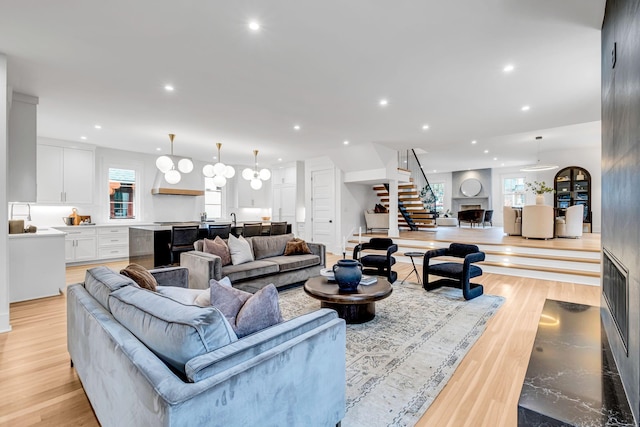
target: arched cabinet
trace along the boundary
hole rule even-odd
[[[586,231],[591,232],[591,177],[589,172],[584,168],[576,166],[571,166],[560,170],[556,175],[554,180],[555,198],[555,207],[560,211],[574,205],[584,205],[583,223],[586,227]]]

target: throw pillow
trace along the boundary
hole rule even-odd
[[[205,238],[203,242],[203,250],[204,252],[219,256],[221,258],[222,266],[225,266],[231,264],[231,257],[230,253],[229,248],[225,242],[219,237],[221,236],[216,236],[214,240]]]
[[[312,253],[308,246],[304,240],[297,238],[295,238],[287,242],[284,253],[285,256],[289,255],[293,255],[310,254]]]
[[[384,206],[380,204],[376,204],[374,210],[375,213],[387,213],[387,208]]]
[[[228,245],[232,262],[233,265],[237,265],[252,261],[254,261],[254,258],[251,247],[249,243],[245,238],[241,236],[238,238],[230,234],[228,241]]]
[[[140,265],[133,263],[127,266],[126,268],[121,270],[119,273],[127,277],[128,277],[134,281],[142,288],[148,289],[155,292],[157,288],[158,284],[156,280],[150,272],[146,269]]]
[[[197,290],[201,293],[194,299],[194,304],[201,307],[207,307],[212,305],[210,297],[211,293],[210,289],[204,289],[200,290]],[[229,278],[226,276],[216,283],[228,287],[232,286]]]
[[[210,299],[211,305],[219,310],[227,319],[232,326],[235,324],[235,319],[245,302],[251,298],[252,294],[232,287],[222,285],[216,280],[212,279],[210,282]]]
[[[253,333],[283,321],[279,307],[278,294],[276,287],[272,284],[269,284],[251,296],[244,304],[236,316],[234,330],[239,338]]]

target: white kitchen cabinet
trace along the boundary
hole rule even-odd
[[[40,144],[37,149],[37,199],[39,203],[91,204],[93,200],[94,160],[94,152],[91,150]]]
[[[304,171],[302,162],[296,162],[288,165],[284,165],[273,172],[272,196],[272,221],[285,221],[292,224],[292,231],[297,234],[297,224],[304,219],[298,217],[304,210]]]
[[[124,258],[128,257],[129,251],[129,234],[128,227],[124,226],[112,226],[107,227],[101,227],[97,229],[98,233],[98,259]]]
[[[263,181],[263,185],[261,189],[255,190],[250,187],[250,181],[240,177],[237,180],[238,207],[243,208],[268,208],[268,195],[271,189],[271,180]]]
[[[95,227],[87,226],[78,226],[74,227],[67,227],[57,228],[57,229],[66,233],[65,240],[65,260],[67,263],[92,261],[97,259],[97,244],[96,231]]]

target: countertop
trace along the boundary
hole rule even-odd
[[[607,339],[606,333],[601,324],[599,307],[557,301],[547,299],[544,305],[529,364],[518,404],[518,426],[557,426],[561,425],[582,426],[631,426],[635,425]]]
[[[53,228],[46,227],[42,228],[39,227],[36,233],[9,234],[8,233],[9,239],[21,239],[30,238],[51,237],[64,236],[66,233]]]

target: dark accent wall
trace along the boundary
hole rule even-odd
[[[602,300],[602,319],[635,419],[640,420],[640,193],[640,0],[607,0],[602,31],[602,238],[602,244],[628,271],[629,300],[628,317],[629,342],[628,356],[603,296]]]

